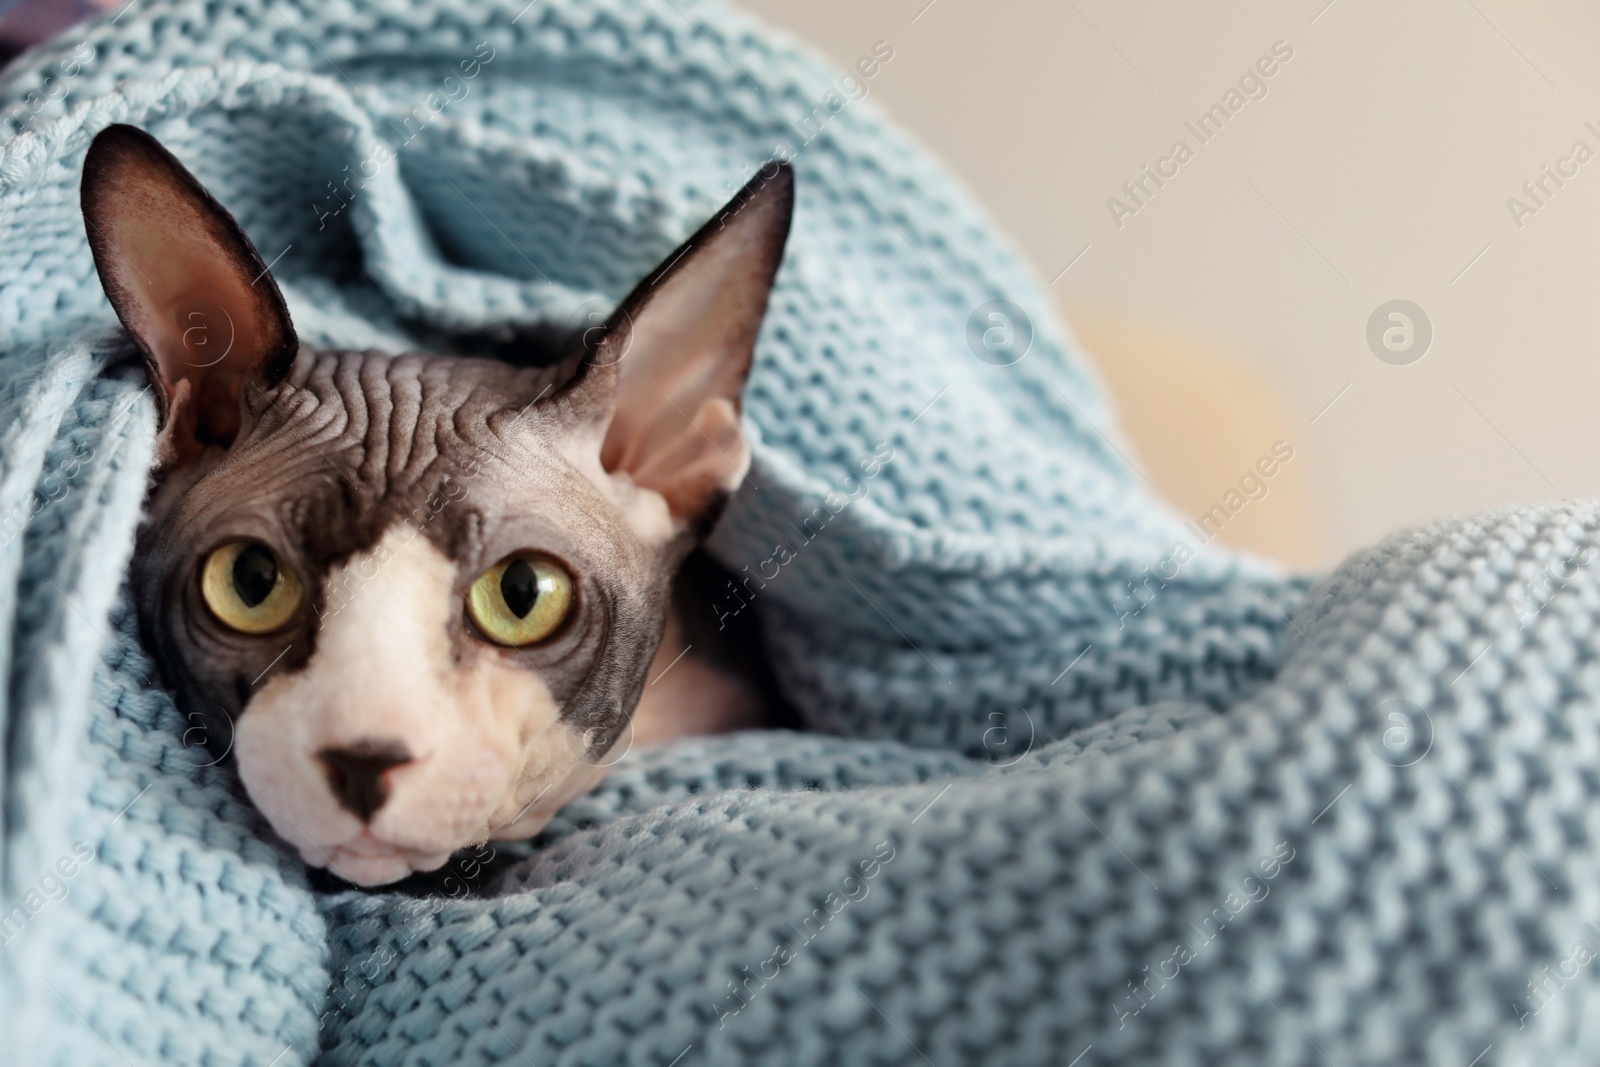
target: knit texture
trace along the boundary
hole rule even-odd
[[[1050,311],[1051,297],[951,179],[842,81],[844,72],[730,10],[704,0],[149,0],[28,54],[0,80],[0,577],[4,838],[0,859],[0,1025],[5,1055],[30,1064],[957,1064],[1444,1063],[1587,1063],[1600,1040],[1593,952],[1600,948],[1599,779],[1597,507],[1569,503],[1441,523],[1358,555],[1315,588],[1213,545],[1146,491],[1090,371]],[[279,277],[304,341],[408,349],[443,331],[578,321],[608,307],[775,152],[795,160],[796,226],[761,336],[745,409],[755,464],[710,547],[745,583],[719,605],[761,614],[779,681],[813,732],[732,734],[631,753],[536,840],[466,853],[421,890],[357,893],[308,880],[155,682],[122,587],[153,449],[155,409],[94,274],[76,198],[82,158],[95,131],[117,121],[157,134],[237,216]],[[994,299],[1025,309],[1031,341],[998,357],[981,343]]]

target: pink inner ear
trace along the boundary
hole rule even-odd
[[[623,305],[633,307],[626,350],[621,355],[613,415],[601,453],[606,469],[627,471],[637,485],[661,493],[675,518],[691,524],[708,511],[721,493],[735,489],[748,468],[749,452],[739,422],[741,398],[768,295],[787,233],[792,193],[787,169],[780,181],[757,187],[694,237],[672,263]]]
[[[733,491],[749,467],[749,449],[740,427],[738,409],[725,397],[714,397],[703,402],[693,418],[687,420],[673,411],[673,420],[662,418],[664,425],[651,436],[658,444],[629,471],[636,484],[661,492],[674,516],[688,521],[706,510],[721,492]]]
[[[211,445],[230,443],[239,430],[241,392],[264,363],[293,353],[294,336],[278,290],[237,225],[178,163],[146,133],[116,126],[97,138],[85,167],[84,202],[86,224],[102,281],[116,312],[145,352],[164,400],[163,450],[168,461],[187,462]]]
[[[195,286],[162,288],[165,280],[152,272],[144,299],[139,301],[144,328],[143,337],[158,366],[170,402],[171,435],[203,445],[231,443],[240,426],[239,399],[259,361],[250,357],[270,344],[256,306],[225,271]],[[148,271],[149,258],[133,264]]]

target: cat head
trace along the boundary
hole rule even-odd
[[[740,428],[740,399],[793,209],[792,173],[775,163],[637,286],[564,368],[532,368],[488,359],[312,349],[300,344],[277,284],[236,222],[155,138],[130,126],[112,126],[97,136],[86,157],[81,200],[91,250],[106,294],[142,354],[160,413],[157,468],[131,575],[143,635],[177,700],[218,752],[231,749],[248,794],[277,832],[309,863],[361,884],[381,884],[442,865],[452,852],[476,842],[535,834],[566,801],[593,786],[624,739],[665,621],[672,576],[748,471],[749,450]]]

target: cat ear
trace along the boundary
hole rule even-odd
[[[284,378],[299,346],[280,290],[236,221],[153,136],[130,125],[111,125],[95,136],[85,160],[80,197],[88,239],[102,286],[118,316],[139,347],[157,391],[162,427],[159,456],[164,464],[179,465],[196,459],[207,447],[231,445],[241,426],[241,394],[251,382],[268,387]]]
[[[708,223],[661,263],[622,303],[605,326],[595,331],[580,375],[592,379],[579,385],[592,395],[611,389],[607,424],[601,448],[601,461],[607,472],[626,471],[635,484],[662,494],[675,521],[702,531],[748,471],[750,452],[740,427],[741,400],[757,336],[790,228],[794,195],[792,169],[785,163],[773,162]]]

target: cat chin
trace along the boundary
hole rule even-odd
[[[314,848],[300,850],[303,860],[313,866],[325,866],[330,872],[351,883],[369,888],[396,882],[416,872],[436,870],[448,860],[450,853],[419,853],[398,848],[376,848],[369,842],[358,846],[338,845],[322,851]]]

